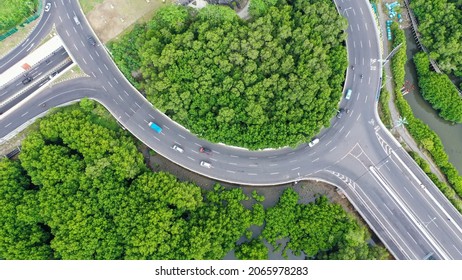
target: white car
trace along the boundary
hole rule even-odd
[[[47,12],[49,11],[51,7],[51,3],[49,1],[48,4],[47,2],[44,9],[46,13]]]
[[[181,153],[185,152],[184,151],[183,148],[175,144],[171,147],[171,148]]]
[[[200,164],[202,167],[211,168],[212,166],[209,162],[203,161],[201,161]]]
[[[345,99],[346,98],[348,101],[351,97],[352,91],[351,89],[348,89],[346,93]]]
[[[312,141],[310,141],[308,145],[310,146],[308,147],[313,147],[314,146],[318,143],[319,143],[320,140],[317,138],[313,139]]]

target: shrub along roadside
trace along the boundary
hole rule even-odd
[[[384,88],[382,88],[381,93],[379,99],[379,112],[381,119],[385,126],[390,130],[393,126],[391,118],[391,113],[388,104],[390,97],[390,93]]]
[[[419,119],[414,117],[412,110],[407,102],[401,94],[399,89],[402,85],[401,80],[396,81],[395,73],[401,73],[397,70],[393,72],[393,78],[395,82],[395,102],[401,116],[406,118],[408,122],[407,128],[409,132],[421,149],[427,151],[431,156],[436,164],[445,175],[450,185],[450,187],[437,179],[436,175],[429,173],[424,170],[430,178],[435,184],[457,209],[462,213],[462,205],[460,198],[462,195],[462,178],[458,173],[454,166],[448,161],[448,157],[444,150],[441,140],[437,134],[431,130],[429,126],[424,123]],[[398,59],[392,59],[392,67],[399,67],[404,68],[406,57]],[[392,28],[394,34],[394,38],[401,38],[404,33],[401,29]],[[421,160],[416,160],[419,165],[421,165]],[[401,33],[401,35],[397,35],[397,33]],[[405,53],[405,48],[402,47]]]
[[[443,182],[440,181],[436,175],[431,172],[429,164],[415,152],[413,151],[408,152],[411,156],[427,175],[435,184],[440,190],[449,200],[455,207],[459,212],[462,212],[462,201],[457,195],[453,189]]]

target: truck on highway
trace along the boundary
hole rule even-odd
[[[151,122],[149,122],[149,127],[158,133],[161,133],[162,129],[160,126],[155,123]]]

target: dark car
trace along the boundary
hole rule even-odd
[[[52,72],[49,76],[50,79],[57,75],[58,73],[58,71],[53,71],[55,72]]]
[[[87,39],[88,42],[93,46],[97,45],[96,44],[96,41],[95,40],[92,36],[88,36]]]
[[[337,111],[337,113],[336,117],[339,119],[343,116],[344,110],[345,109],[341,108]]]
[[[210,155],[212,151],[208,148],[204,147],[200,147],[199,152],[203,153],[208,154]]]
[[[23,85],[25,85],[32,81],[33,79],[33,78],[29,76],[30,77],[27,77],[23,80],[22,81]]]

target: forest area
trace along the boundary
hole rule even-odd
[[[430,57],[436,61],[441,69],[448,74],[454,74],[455,76],[462,77],[462,0],[412,0],[411,6],[418,20],[418,28],[423,40],[423,44],[427,47],[430,52]]]
[[[259,0],[252,2],[250,7],[251,21],[243,21],[228,7],[210,5],[198,11],[181,6],[173,5],[159,10],[149,23],[137,26],[117,42],[111,43],[109,47],[118,66],[130,81],[147,96],[148,100],[159,110],[194,133],[209,141],[254,149],[273,148],[292,146],[309,141],[323,127],[329,127],[331,118],[335,115],[342,93],[342,88],[347,61],[345,44],[347,21],[338,14],[331,0],[312,0],[278,1]]]
[[[320,196],[314,202],[307,204],[299,203],[299,195],[291,189],[286,189],[275,206],[265,209],[261,203],[265,199],[254,191],[251,196],[244,194],[241,188],[225,188],[217,183],[212,190],[205,190],[190,182],[184,182],[165,172],[152,172],[146,165],[131,136],[119,127],[102,106],[84,98],[79,104],[57,110],[40,120],[37,129],[29,134],[23,142],[19,160],[0,159],[0,259],[87,259],[91,260],[144,259],[171,259],[175,260],[222,259],[231,249],[239,259],[267,259],[269,250],[276,249],[286,253],[289,249],[296,254],[304,253],[308,259],[385,259],[390,256],[383,247],[370,244],[369,232],[339,206]],[[261,235],[255,237],[250,229],[251,225],[264,228]],[[251,201],[250,206],[244,208],[243,201]],[[237,244],[243,236],[245,242]],[[288,239],[287,245],[281,242]]]
[[[2,0],[0,7],[0,35],[6,32],[12,28],[22,23],[25,19],[33,14],[36,10],[38,6],[38,0]]]
[[[429,58],[425,53],[421,52],[416,54],[413,59],[417,70],[419,87],[425,100],[427,100],[443,119],[456,123],[462,123],[462,99],[459,95],[459,93],[446,74],[441,74],[431,71]]]

